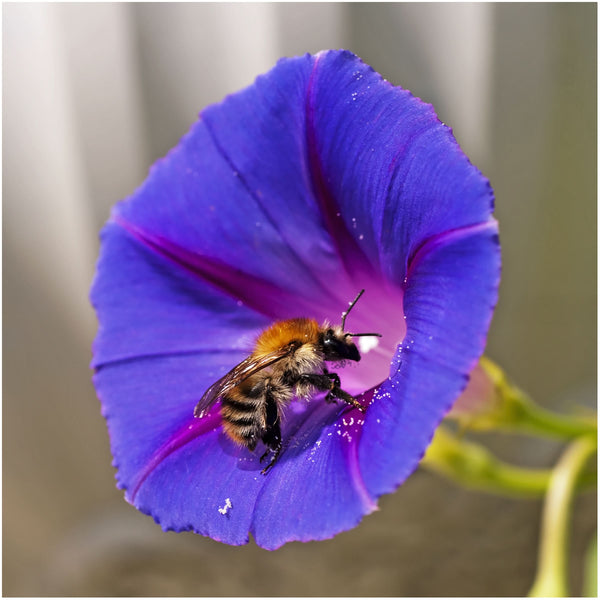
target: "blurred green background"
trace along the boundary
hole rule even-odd
[[[302,595],[333,596],[517,596],[526,594],[534,576],[541,502],[509,500],[464,490],[421,470],[352,531],[325,542],[289,545],[271,554],[252,545],[235,549],[192,534],[163,533],[155,523],[126,504],[115,486],[107,433],[90,380],[90,346],[97,326],[87,296],[98,248],[97,235],[113,203],[129,194],[143,180],[150,164],[178,142],[204,106],[249,83],[281,57],[343,46],[355,52],[388,79],[434,105],[474,163],[490,178],[496,194],[503,249],[503,282],[486,352],[541,404],[566,411],[596,404],[596,224],[597,111],[596,5],[592,3],[478,4],[328,4],[3,4],[3,596],[187,596]],[[561,451],[557,444],[503,436],[481,436],[501,457],[529,466],[551,466]],[[596,496],[589,493],[576,501],[572,546],[573,593],[579,594],[583,551],[596,527]]]

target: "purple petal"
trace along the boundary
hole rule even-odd
[[[133,491],[148,474],[150,465],[156,466],[157,451],[165,446],[177,444],[175,438],[192,420],[193,408],[208,385],[214,381],[223,359],[219,353],[206,352],[185,355],[150,357],[113,363],[100,367],[93,378],[103,407],[103,413],[108,423],[113,454],[118,471],[119,487]]]
[[[362,517],[376,509],[377,505],[364,486],[358,466],[357,451],[364,416],[357,410],[313,402],[300,424],[298,416],[287,425],[287,436],[292,442],[273,471],[266,479],[258,498],[251,532],[259,545],[267,549],[275,549],[287,542],[295,540],[304,541],[328,539],[340,532],[356,526]]]
[[[272,320],[248,308],[238,301],[219,292],[204,280],[183,269],[136,239],[114,223],[109,223],[102,232],[102,248],[91,296],[92,301],[96,309],[100,326],[94,345],[94,358],[92,366],[96,367],[111,362],[176,353],[237,351],[237,355],[247,353],[253,342],[253,336],[247,332],[258,332]]]
[[[273,93],[280,105],[278,112],[272,109],[273,98],[255,94],[261,82],[207,110],[175,149],[155,165],[146,181],[131,199],[115,208],[115,216],[138,230],[184,248],[190,253],[241,269],[250,276],[272,284],[275,288],[288,292],[290,298],[316,297],[328,316],[357,292],[340,270],[339,258],[324,232],[319,212],[312,199],[307,174],[303,167],[303,136],[299,136],[294,121],[299,113],[294,93],[303,89],[297,85],[299,62],[293,62],[286,70],[295,76],[292,82],[283,78],[281,95]],[[306,307],[298,301],[289,306],[287,317],[297,316]],[[225,120],[228,126],[219,128],[210,121],[216,112]],[[256,302],[270,307],[270,297],[256,298]],[[287,104],[292,115],[280,113]],[[227,127],[233,130],[232,139],[227,137]],[[316,260],[320,265],[319,271],[311,267]]]
[[[467,383],[469,373],[484,349],[485,337],[497,296],[499,278],[500,258],[496,222],[492,220],[480,225],[455,231],[439,236],[421,248],[411,263],[407,280],[405,306],[407,333],[392,362],[392,374],[377,390],[367,412],[359,453],[361,469],[368,489],[374,497],[392,491],[415,469],[431,440],[434,430]]]
[[[449,129],[439,122],[431,107],[389,84],[349,52],[328,52],[283,61],[246,89],[209,108],[176,148],[154,166],[147,180],[129,199],[116,207],[102,235],[102,249],[91,297],[101,325],[94,347],[95,383],[108,423],[119,483],[130,502],[156,519],[165,529],[192,530],[231,544],[245,544],[251,531],[260,546],[273,549],[290,540],[324,539],[353,526],[376,507],[377,496],[395,489],[415,467],[439,422],[466,382],[466,375],[482,351],[497,292],[499,257],[490,185],[460,151]],[[234,445],[221,431],[217,405],[203,420],[192,419],[193,408],[205,389],[250,352],[255,336],[273,320],[302,316],[339,323],[340,314],[360,289],[367,290],[347,321],[349,331],[383,333],[379,346],[363,354],[361,362],[339,371],[344,389],[370,402],[367,414],[314,399],[308,406],[291,403],[282,425],[285,450],[267,477],[260,475],[260,447],[253,453]]]
[[[153,515],[165,530],[185,531],[190,530],[233,545],[248,543],[248,533],[255,506],[256,497],[264,478],[260,473],[258,460],[247,451],[236,446],[218,428],[201,435],[193,436],[176,451],[165,456],[148,475],[131,502],[143,512]],[[184,425],[183,430],[197,425],[190,420],[189,426]]]
[[[318,55],[308,92],[309,124],[321,171],[325,174],[329,198],[336,198],[336,208],[325,206],[324,211],[331,216],[337,209],[346,228],[338,224],[337,229],[349,231],[369,258],[371,264],[387,279],[399,284],[403,282],[407,262],[425,240],[442,232],[487,221],[492,208],[493,194],[488,182],[470,163],[453,138],[451,130],[440,122],[431,106],[414,97],[407,91],[391,85],[370,67],[348,52],[326,52]],[[340,240],[341,254],[345,254],[347,243]]]
[[[181,374],[199,372],[202,356],[184,358],[150,358],[151,364],[133,361],[101,368],[102,377],[96,377],[97,388],[104,405],[121,486],[126,488],[126,498],[143,512],[154,515],[164,529],[189,530],[232,544],[246,544],[250,530],[261,546],[273,549],[292,539],[322,539],[355,526],[363,515],[375,509],[375,504],[364,488],[357,471],[356,444],[352,437],[360,435],[362,416],[358,411],[322,403],[294,406],[284,417],[289,445],[267,477],[260,474],[259,452],[253,454],[234,445],[222,432],[217,410],[202,419],[191,419],[195,391],[203,376],[190,380]],[[173,386],[168,396],[161,392],[166,381]],[[130,432],[136,432],[136,445],[131,445]],[[130,382],[127,390],[120,384],[124,380]],[[322,483],[318,486],[313,485],[315,479]]]

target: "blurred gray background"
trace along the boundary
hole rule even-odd
[[[134,511],[115,488],[107,433],[90,380],[90,346],[97,325],[87,297],[98,249],[97,235],[113,203],[127,195],[143,180],[151,163],[178,142],[204,106],[246,85],[284,56],[340,47],[351,49],[388,79],[434,105],[474,163],[490,178],[496,192],[504,262],[500,300],[490,333],[487,353],[541,404],[567,410],[596,402],[596,4],[359,4],[9,4],[3,4],[3,592],[5,596],[133,595],[499,596],[526,594],[534,574],[541,502],[511,500],[468,491],[420,470],[395,494],[381,498],[380,511],[366,518],[359,527],[327,542],[288,545],[272,554],[253,545],[234,549],[192,534],[163,533],[153,520]],[[524,465],[550,466],[560,453],[559,445],[504,436],[485,436],[498,455]],[[582,553],[595,527],[596,497],[590,494],[577,501],[572,545],[574,593],[579,593]]]

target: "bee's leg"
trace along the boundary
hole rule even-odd
[[[339,376],[335,373],[329,372],[324,366],[323,370],[323,374],[327,376],[330,381],[330,389],[336,388],[340,388],[341,382]],[[335,399],[325,399],[330,402],[335,402]]]
[[[279,414],[277,404],[270,394],[267,392],[266,415],[266,428],[262,436],[262,440],[267,449],[260,459],[262,463],[271,452],[273,453],[270,463],[260,472],[265,475],[273,466],[277,460],[282,450],[282,442],[279,418]]]
[[[336,403],[338,397],[332,392],[335,390],[340,390],[341,382],[339,376],[335,373],[329,372],[324,366],[322,374],[305,374],[300,376],[301,379],[313,385],[319,390],[328,392],[324,400],[329,403]]]
[[[353,396],[343,390],[338,386],[334,385],[328,393],[325,398],[326,401],[331,402],[335,402],[336,399],[342,400],[342,401],[364,413],[366,412],[366,408],[359,403]]]
[[[324,369],[322,374],[301,374],[298,380],[304,383],[309,383],[319,390],[328,392],[325,397],[325,402],[334,403],[339,399],[364,413],[367,410],[352,396],[340,388],[341,382],[339,377],[336,373],[332,373]]]
[[[320,391],[329,391],[335,386],[340,386],[340,380],[337,374],[327,372],[325,369],[322,374],[316,373],[306,373],[299,375],[296,383],[308,384],[313,386]]]

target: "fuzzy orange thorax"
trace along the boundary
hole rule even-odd
[[[256,341],[254,352],[256,356],[273,352],[293,341],[297,341],[303,344],[307,343],[314,344],[318,343],[320,329],[318,324],[314,319],[302,318],[296,318],[288,320],[276,322],[263,332]]]

